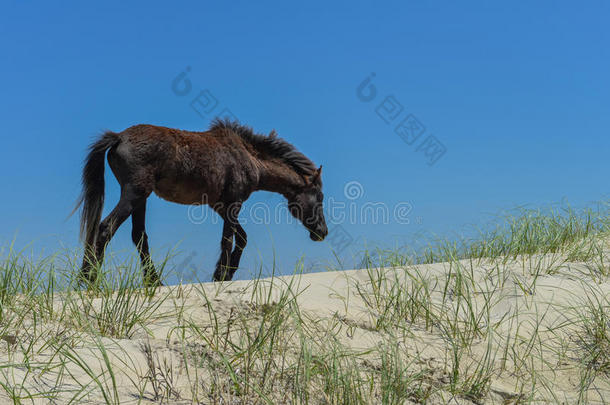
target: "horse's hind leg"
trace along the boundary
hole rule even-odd
[[[135,193],[128,189],[123,189],[118,203],[108,216],[100,223],[97,239],[95,245],[93,257],[89,255],[83,265],[81,272],[81,278],[89,282],[94,282],[97,278],[96,268],[103,262],[105,247],[114,235],[118,228],[132,213],[135,207],[145,201],[147,196],[140,193]]]
[[[145,227],[146,199],[145,201],[136,207],[135,207],[131,215],[132,217],[132,239],[138,250],[140,256],[143,272],[144,284],[147,285],[154,286],[161,285],[160,279],[155,269],[149,253],[148,237],[146,233]]]

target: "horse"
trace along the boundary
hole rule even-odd
[[[224,221],[220,248],[221,252],[213,276],[213,281],[230,281],[238,268],[242,253],[247,243],[247,234],[239,222],[238,217],[242,205],[254,191],[263,190],[281,194],[287,199],[290,214],[303,224],[313,241],[322,241],[329,234],[323,211],[322,166],[318,168],[291,144],[279,137],[273,129],[269,135],[255,133],[252,128],[231,120],[215,118],[207,131],[197,132],[143,124],[132,126],[119,133],[106,131],[89,147],[82,174],[82,190],[73,213],[81,207],[80,232],[84,245],[84,255],[79,279],[87,283],[94,283],[97,278],[97,270],[103,261],[105,248],[119,227],[130,215],[132,222],[132,240],[139,253],[145,285],[162,285],[151,259],[145,224],[147,198],[153,193],[167,201],[188,205],[208,204]],[[120,199],[112,211],[100,222],[104,202],[105,188],[104,176],[106,155],[110,167],[121,188]]]

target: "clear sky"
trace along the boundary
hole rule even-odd
[[[305,229],[283,218],[263,224],[246,223],[250,242],[236,277],[247,279],[260,263],[269,273],[274,259],[281,273],[289,273],[301,257],[314,270],[333,259],[333,248],[343,260],[365,246],[404,246],[420,235],[460,233],[466,225],[484,223],[492,213],[522,205],[538,207],[566,200],[577,207],[608,198],[610,140],[610,57],[609,2],[433,2],[411,1],[383,2],[143,2],[73,2],[5,1],[0,13],[1,140],[0,244],[5,246],[15,237],[19,247],[31,242],[35,253],[78,248],[78,217],[66,219],[80,190],[81,167],[87,145],[104,129],[120,131],[139,122],[193,130],[206,130],[212,117],[225,109],[256,130],[267,133],[273,128],[323,168],[324,194],[345,211],[354,208],[359,214],[336,222],[326,243],[311,242]],[[202,280],[209,279],[219,252],[221,225],[209,212],[202,224],[196,219],[206,214],[153,197],[149,198],[147,227],[154,258],[160,258],[176,245],[185,280],[194,272]],[[262,204],[275,208],[283,199],[268,193],[256,193],[245,206],[247,217]],[[360,215],[363,205],[383,202],[391,217],[386,221]],[[112,242],[112,250],[132,253],[129,222]],[[106,214],[118,199],[118,185],[107,169]],[[189,92],[172,82],[184,71],[191,87]]]

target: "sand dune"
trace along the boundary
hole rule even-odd
[[[516,259],[463,260],[426,265],[318,273],[218,284],[208,283],[161,287],[149,299],[143,290],[125,289],[112,293],[62,292],[22,307],[31,309],[20,315],[20,328],[10,328],[17,318],[5,318],[0,351],[1,402],[11,403],[15,398],[34,403],[145,403],[149,402],[198,403],[518,403],[522,402],[601,403],[610,397],[609,284],[606,248],[600,260],[570,261],[560,254],[523,256]]]

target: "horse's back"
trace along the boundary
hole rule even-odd
[[[118,180],[122,182],[119,177],[127,178],[138,177],[138,183],[144,184],[162,198],[174,202],[185,204],[210,203],[221,199],[228,189],[237,187],[241,190],[252,186],[258,179],[255,161],[238,135],[213,131],[199,132],[182,130],[146,124],[140,124],[128,128],[119,134],[121,141],[112,154],[108,156],[110,165]]]

